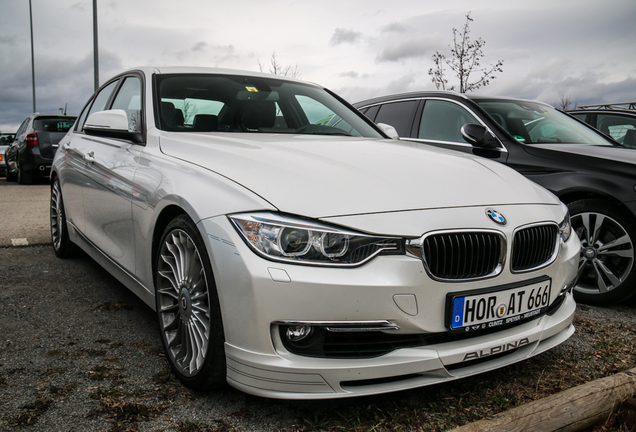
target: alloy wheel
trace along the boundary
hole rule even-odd
[[[203,366],[208,349],[210,334],[210,307],[208,287],[204,267],[199,253],[191,237],[184,230],[175,229],[166,236],[161,248],[158,270],[157,305],[160,325],[166,344],[171,363],[184,377],[191,377],[197,374]]]
[[[584,212],[572,216],[572,225],[581,241],[581,253],[579,262],[577,291],[586,294],[603,294],[618,288],[630,275],[634,261],[634,248],[633,241],[623,226],[614,219],[601,213],[593,212]]]
[[[50,212],[50,219],[52,242],[55,250],[59,250],[61,246],[63,235],[64,226],[63,213],[63,208],[60,185],[58,181],[55,181],[51,189]]]

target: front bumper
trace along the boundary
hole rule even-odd
[[[488,336],[433,347],[411,348],[398,350],[377,358],[367,359],[314,359],[295,356],[267,355],[250,352],[226,343],[227,379],[229,384],[247,393],[265,397],[287,399],[326,399],[377,394],[425,386],[470,376],[518,362],[543,352],[563,342],[574,333],[573,321],[575,305],[572,295],[568,293],[568,298],[554,316],[545,316],[522,326]],[[467,361],[463,367],[461,360],[468,355],[472,358],[476,356],[482,358],[492,356],[492,360],[480,362]]]
[[[226,341],[227,380],[229,384],[247,393],[266,397],[290,399],[322,399],[375,394],[424,386],[469,376],[523,360],[560,344],[573,334],[574,301],[570,291],[562,292],[575,277],[580,246],[576,236],[561,244],[556,260],[546,268],[523,274],[513,274],[507,269],[493,279],[451,283],[432,280],[426,273],[422,261],[410,256],[380,256],[357,268],[322,268],[274,262],[259,257],[245,244],[225,216],[200,221],[199,227],[207,243],[220,301]],[[448,331],[445,325],[446,295],[451,292],[475,290],[529,280],[541,276],[549,276],[552,282],[552,304],[561,293],[561,305],[555,311],[519,325],[495,332],[462,339],[396,349],[378,356],[361,358],[337,358],[311,357],[290,353],[282,342],[278,324],[282,322],[388,322],[398,327],[398,334],[440,334]]]

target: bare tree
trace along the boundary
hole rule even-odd
[[[555,104],[554,107],[560,110],[565,111],[569,110],[572,104],[573,104],[569,96],[566,95],[561,97],[560,101]]]
[[[185,100],[183,106],[182,112],[183,112],[184,119],[184,123],[192,123],[196,108],[192,102]]]
[[[451,54],[449,59],[438,51],[433,55],[434,68],[429,69],[428,73],[437,89],[450,90],[455,90],[455,86],[448,87],[448,81],[445,75],[445,65],[453,71],[459,80],[459,92],[462,93],[473,91],[483,86],[487,86],[494,77],[496,72],[502,72],[503,60],[499,60],[494,64],[486,68],[481,66],[480,62],[484,55],[482,49],[486,42],[480,38],[474,41],[470,37],[470,30],[469,25],[473,20],[470,16],[470,11],[466,16],[466,21],[461,30],[452,29],[453,35],[453,45],[448,47],[451,49]],[[478,80],[471,82],[470,80],[471,74],[479,74]]]
[[[302,72],[298,68],[298,64],[292,65],[282,65],[279,61],[277,57],[275,51],[270,58],[269,73],[277,75],[280,75],[292,78],[302,78]],[[264,68],[260,61],[258,62],[260,71],[263,72]]]

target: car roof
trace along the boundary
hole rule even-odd
[[[484,101],[520,101],[538,103],[549,105],[539,101],[533,101],[517,98],[476,94],[465,94],[449,91],[441,91],[425,91],[413,92],[389,95],[369,99],[354,103],[354,106],[359,107],[381,103],[389,101],[415,99],[427,97],[441,97],[449,99],[461,100]]]
[[[132,68],[112,77],[140,71],[149,76],[155,74],[159,75],[164,74],[211,74],[232,75],[269,78],[315,85],[321,87],[317,84],[310,82],[280,75],[276,75],[268,73],[243,70],[225,68],[207,67],[183,66],[141,66]]]
[[[629,116],[636,116],[636,110],[620,109],[603,109],[601,108],[583,109],[578,108],[576,109],[567,110],[566,112],[571,113],[591,113],[614,114],[618,113],[625,114]]]

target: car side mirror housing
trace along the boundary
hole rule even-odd
[[[474,146],[482,149],[493,150],[497,149],[500,147],[495,137],[489,131],[487,128],[480,124],[468,123],[461,127],[461,135],[466,141]]]
[[[390,125],[383,123],[377,123],[378,128],[379,128],[388,136],[392,139],[399,139],[399,135],[394,127]]]
[[[143,143],[143,137],[141,133],[137,132],[132,132],[128,130],[128,120],[126,112],[121,109],[112,109],[114,110],[100,111],[96,112],[89,115],[82,130],[88,135],[112,138],[128,140],[137,143]]]

